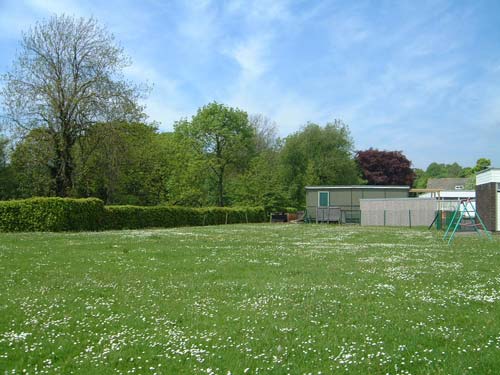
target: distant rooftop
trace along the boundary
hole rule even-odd
[[[442,189],[446,191],[464,190],[468,179],[466,178],[432,178],[427,181],[427,189]]]

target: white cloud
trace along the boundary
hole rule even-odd
[[[241,70],[240,75],[240,86],[244,86],[261,77],[265,73],[267,72],[271,64],[269,50],[271,41],[271,37],[268,35],[258,35],[248,38],[248,39],[237,44],[235,48],[228,53],[239,65]]]

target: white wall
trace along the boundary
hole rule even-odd
[[[496,168],[497,169],[490,169],[484,172],[477,174],[476,179],[476,185],[480,185],[493,182],[500,183],[500,169]]]

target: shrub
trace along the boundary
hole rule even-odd
[[[181,207],[155,206],[125,206],[106,206],[104,213],[104,229],[134,229],[150,227],[170,227],[194,225],[202,225],[197,222],[193,214],[193,209]]]
[[[151,227],[171,227],[188,226],[215,225],[229,223],[262,222],[267,220],[263,208],[220,208],[216,207],[206,208],[193,208],[170,206],[105,206],[104,229],[131,229]]]
[[[56,198],[30,198],[32,199],[5,201],[0,202],[0,231],[73,231],[96,230],[100,229],[104,208],[103,201],[94,198],[84,199]]]
[[[263,208],[192,208],[172,206],[105,206],[101,200],[93,198],[85,199],[55,198],[31,198],[31,199],[7,201],[0,202],[0,231],[18,232],[23,231],[82,231],[116,229],[135,229],[151,227],[168,227],[214,225],[228,223],[261,222],[266,221],[265,213]]]

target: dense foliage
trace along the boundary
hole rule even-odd
[[[411,167],[411,163],[401,151],[385,151],[371,148],[367,150],[356,152],[356,161],[362,173],[362,177],[366,180],[369,185],[407,185],[412,186],[415,176],[414,172]]]
[[[353,143],[347,126],[337,119],[334,123],[329,123],[324,127],[311,123],[300,131],[293,134],[287,138],[282,151],[282,162],[284,167],[283,178],[289,195],[294,202],[305,202],[305,185],[330,185],[355,184],[359,182],[358,171],[352,157],[353,153]]]
[[[468,178],[468,182],[465,189],[474,190],[475,182],[475,174],[491,166],[491,160],[485,158],[481,158],[477,160],[475,167],[463,167],[456,163],[448,164],[436,163],[434,162],[429,165],[426,170],[419,169],[415,169],[416,179],[413,185],[417,188],[426,188],[428,179],[431,178]]]
[[[309,124],[284,139],[275,138],[273,125],[260,117],[247,120],[244,137],[234,140],[239,145],[223,155],[228,157],[223,174],[218,176],[212,168],[221,162],[209,147],[194,149],[200,145],[181,129],[191,125],[186,122],[178,123],[176,131],[160,133],[156,126],[141,123],[113,122],[97,124],[78,139],[73,151],[74,160],[72,197],[97,197],[107,205],[141,205],[152,206],[166,204],[173,206],[200,207],[219,205],[221,196],[219,176],[223,175],[222,202],[225,206],[263,206],[268,211],[283,210],[287,207],[304,207],[305,185],[359,184],[364,182],[370,184],[410,185],[413,172],[409,167],[410,162],[399,152],[371,150],[360,152],[353,158],[352,143],[347,126],[338,121],[324,126]],[[10,148],[5,139],[0,142],[0,199],[17,199],[38,196],[57,196],[56,173],[53,162],[54,153],[46,129],[34,129]],[[480,159],[473,168],[463,168],[456,163],[448,165],[433,163],[425,171],[416,169],[414,187],[425,187],[429,177],[471,177],[468,188],[474,188],[474,174],[490,165],[489,159]],[[232,110],[247,119],[245,112]],[[232,109],[215,105],[224,112]],[[367,154],[378,156],[371,158],[361,158]],[[369,164],[361,164],[360,160],[369,160]]]
[[[137,206],[105,206],[104,221],[104,229],[132,229],[154,227],[161,227],[166,228],[170,227],[193,226],[245,223],[256,223],[266,221],[266,214],[263,208],[226,208],[218,207],[194,208],[171,206],[155,206],[151,207]]]
[[[249,122],[247,113],[238,109],[231,108],[219,103],[213,102],[199,109],[191,121],[184,120],[178,122],[175,126],[176,135],[181,139],[188,149],[200,158],[211,177],[216,191],[216,202],[218,206],[224,206],[226,202],[226,182],[228,175],[232,171],[244,169],[248,163],[249,159],[252,154],[254,132]]]
[[[275,125],[260,115],[249,117],[244,111],[212,103],[200,109],[191,121],[183,120],[177,122],[173,133],[160,133],[156,126],[142,123],[110,122],[96,124],[81,135],[72,150],[72,186],[69,192],[71,197],[94,197],[102,199],[107,205],[155,205],[164,204],[196,207],[217,206],[263,206],[268,210],[282,210],[286,207],[303,207],[306,184],[354,184],[360,182],[353,156],[353,143],[347,126],[339,121],[322,126],[310,123],[299,131],[283,139],[278,139],[275,134]],[[2,199],[58,196],[56,154],[48,129],[36,128],[15,143],[9,161],[3,162],[3,169],[9,170],[9,184],[2,185]],[[2,175],[2,168],[0,164],[0,180]]]
[[[198,208],[163,206],[105,206],[101,200],[95,198],[79,199],[53,197],[51,198],[34,198],[22,200],[0,201],[0,231],[11,232],[44,231],[84,231],[108,229],[130,229],[135,228],[193,226],[244,223],[254,223],[266,221],[266,214],[264,208],[254,207],[255,208],[245,207],[223,208],[216,207]]]
[[[7,159],[8,151],[7,153],[8,140],[0,136],[0,200],[8,199],[14,189],[14,181],[12,171],[12,167],[8,163]]]
[[[23,200],[0,201],[0,231],[26,232],[29,231],[81,231],[96,230],[101,229],[104,209],[103,201],[93,198],[85,199],[55,198],[34,198]]]

